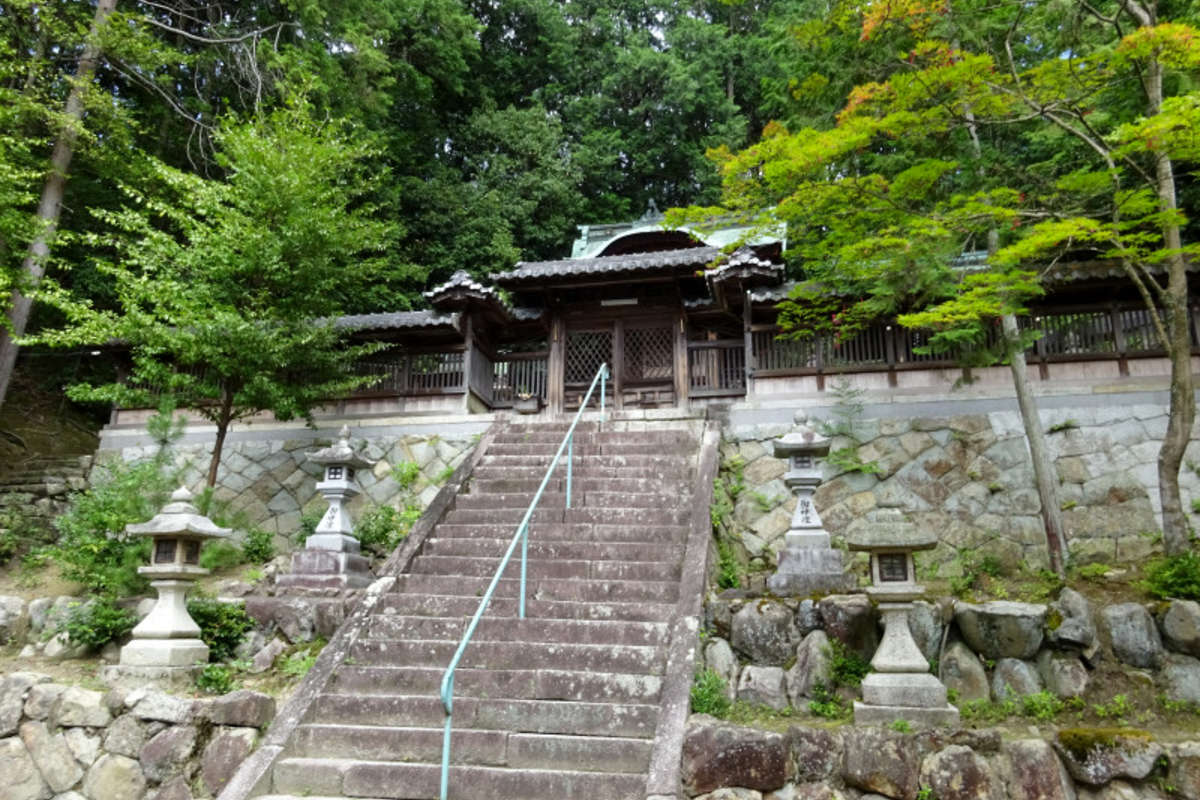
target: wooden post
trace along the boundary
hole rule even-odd
[[[618,409],[623,408],[624,368],[625,347],[624,342],[624,322],[618,319],[613,322],[612,349],[612,379],[611,384],[613,392],[613,408]]]
[[[752,310],[750,292],[746,291],[743,298],[744,357],[744,368],[745,374],[744,381],[746,393],[748,399],[754,392],[753,382],[754,371],[756,367],[753,345],[752,320]]]
[[[471,315],[467,314],[464,321],[464,350],[462,366],[463,394],[463,414],[471,414],[471,381],[473,362],[475,356],[474,333]]]
[[[1127,344],[1125,338],[1120,310],[1114,305],[1109,308],[1110,322],[1118,363],[1120,376],[1125,377],[1129,376],[1129,369],[1127,357]]]
[[[675,369],[674,380],[677,407],[685,408],[689,402],[690,382],[685,314],[681,311],[676,315],[673,332]]]
[[[887,363],[888,375],[888,386],[894,388],[898,386],[898,379],[896,373],[897,356],[896,341],[896,336],[900,326],[896,325],[887,324],[884,331],[885,347],[885,358]]]
[[[561,317],[557,314],[551,319],[549,351],[547,374],[548,385],[547,390],[547,399],[550,412],[554,414],[562,414],[564,407],[565,353],[565,326]]]

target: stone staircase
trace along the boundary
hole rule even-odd
[[[581,423],[576,433],[573,508],[565,509],[565,467],[557,469],[530,527],[527,619],[517,619],[519,552],[513,558],[456,674],[450,797],[455,800],[644,799],[670,639],[668,627],[677,607],[699,438],[690,430],[598,431],[596,423]],[[469,618],[474,612],[567,427],[565,423],[536,423],[503,427],[407,570],[374,606],[364,628],[275,759],[266,791],[273,800],[303,797],[437,798],[444,713],[438,695],[439,682]]]

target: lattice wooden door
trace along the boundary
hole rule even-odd
[[[612,363],[613,331],[574,331],[567,334],[564,370],[564,382],[568,385],[589,385],[602,363]]]
[[[671,382],[673,378],[674,347],[671,328],[667,327],[659,328],[629,328],[624,332],[624,381],[630,384],[645,383]]]

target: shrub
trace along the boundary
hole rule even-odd
[[[1063,701],[1051,692],[1044,690],[1039,692],[1021,697],[1022,715],[1041,721],[1050,721],[1065,708]]]
[[[698,673],[691,689],[691,708],[694,713],[708,714],[720,718],[725,717],[730,711],[731,703],[726,693],[726,683],[723,677],[713,669],[705,669]]]
[[[253,623],[241,604],[225,603],[207,597],[197,597],[188,601],[186,609],[201,629],[200,639],[210,647],[209,662],[220,662],[229,660],[242,640],[246,632],[253,628]]]
[[[808,705],[809,712],[817,716],[829,719],[843,719],[849,716],[850,709],[847,703],[833,689],[822,682],[817,680],[812,687],[812,699]]]
[[[413,503],[408,503],[402,511],[389,506],[381,506],[365,512],[355,525],[354,534],[359,539],[361,546],[379,556],[387,556],[406,537],[412,526],[421,515],[421,508]]]
[[[318,513],[305,513],[300,517],[299,526],[293,535],[294,541],[301,546],[310,536],[314,535],[323,515]]]
[[[211,694],[225,694],[233,690],[236,685],[233,669],[220,664],[210,663],[203,668],[196,678],[196,685],[201,691]]]
[[[407,461],[397,463],[392,467],[391,476],[401,490],[407,490],[413,487],[421,475],[420,467],[415,462]]]
[[[200,566],[210,570],[219,570],[233,567],[242,564],[245,560],[243,550],[230,541],[217,539],[206,543],[200,557]]]
[[[841,641],[835,638],[830,640],[829,654],[831,658],[831,676],[836,686],[858,687],[861,682],[871,671],[870,663],[855,651],[851,650]]]
[[[246,562],[260,564],[270,561],[275,555],[274,534],[259,528],[251,528],[247,533],[246,539],[242,549]]]
[[[101,596],[70,611],[64,624],[64,628],[72,644],[99,648],[111,641],[119,640],[130,632],[137,622],[136,616],[128,610],[120,607],[109,597]]]
[[[161,509],[175,483],[175,474],[167,469],[163,457],[130,465],[119,461],[106,465],[104,478],[86,491],[72,496],[67,511],[53,521],[61,539],[50,550],[53,560],[60,565],[63,577],[81,584],[94,593],[118,596],[139,593],[147,587],[147,581],[135,571],[148,560],[150,544],[149,539],[133,539],[125,535],[125,525],[148,520]]]
[[[1180,555],[1165,557],[1153,560],[1147,567],[1143,588],[1157,598],[1167,598],[1200,600],[1200,555],[1190,550]]]

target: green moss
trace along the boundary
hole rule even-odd
[[[1061,625],[1063,621],[1063,618],[1060,612],[1055,609],[1050,609],[1047,615],[1045,624],[1047,629],[1051,631],[1057,630]]]
[[[1147,731],[1137,729],[1123,728],[1078,727],[1062,729],[1058,732],[1059,742],[1073,757],[1083,760],[1091,751],[1111,749],[1129,744],[1145,744],[1153,741],[1153,736]]]

